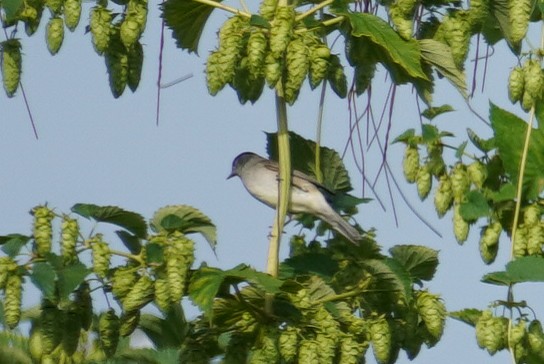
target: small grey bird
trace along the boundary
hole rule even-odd
[[[290,204],[288,209],[290,213],[308,213],[317,217],[324,221],[350,241],[357,244],[361,238],[360,233],[340,216],[330,205],[325,198],[324,193],[333,193],[313,178],[295,169],[292,173]],[[269,160],[250,152],[244,152],[236,157],[232,164],[232,170],[227,179],[238,176],[249,193],[259,201],[273,208],[277,207],[278,199],[278,189],[279,167],[277,162]]]

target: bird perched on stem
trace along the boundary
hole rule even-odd
[[[313,178],[297,170],[292,170],[291,193],[288,209],[289,213],[307,213],[317,217],[325,222],[351,242],[357,244],[361,238],[361,234],[335,211],[327,201],[325,194],[334,194]],[[278,192],[279,166],[277,162],[266,159],[254,153],[244,152],[237,156],[232,163],[232,170],[227,179],[238,176],[249,193],[258,200],[275,209],[279,199]]]

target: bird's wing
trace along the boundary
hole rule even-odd
[[[303,172],[296,170],[292,170],[292,179],[291,183],[293,187],[298,188],[305,191],[308,191],[308,187],[305,186],[305,183],[310,183],[319,189],[329,194],[334,195],[335,193],[334,191],[328,188],[319,182],[314,178],[309,176]],[[277,173],[279,173],[279,167],[276,162],[270,161],[270,163],[263,163],[263,166],[268,169]]]

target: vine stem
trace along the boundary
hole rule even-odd
[[[247,18],[251,18],[251,14],[247,12],[238,9],[212,0],[192,0],[194,1],[203,4],[207,5],[227,11]]]
[[[326,0],[311,8],[307,11],[299,15],[295,18],[296,23],[297,22],[311,15],[329,5],[333,3],[336,0]]]

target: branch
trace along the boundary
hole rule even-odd
[[[247,12],[243,11],[227,5],[224,5],[215,1],[211,0],[193,0],[193,1],[207,5],[227,11],[232,13],[238,15],[248,18],[251,18],[251,14]]]

